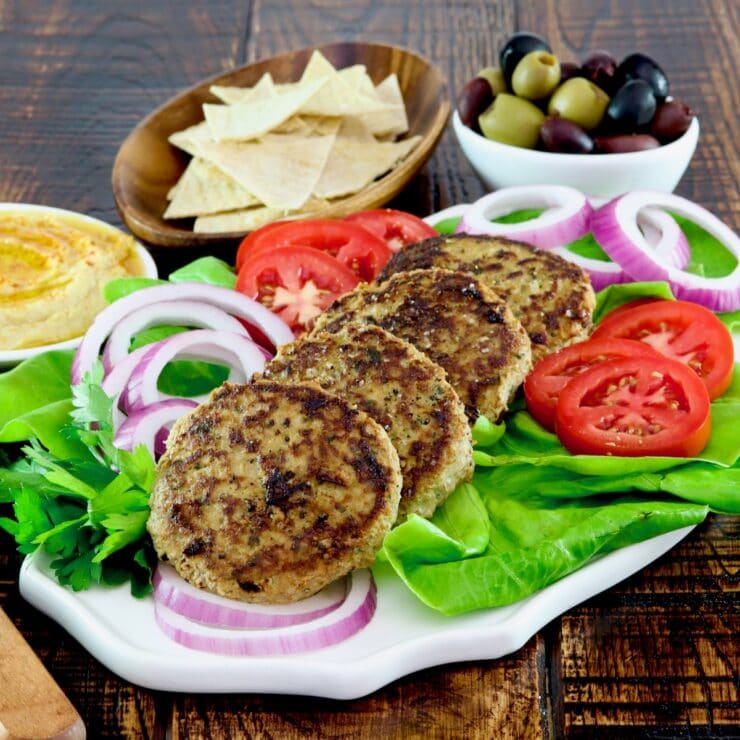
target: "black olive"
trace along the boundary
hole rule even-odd
[[[657,104],[655,96],[651,87],[648,83],[641,80],[631,80],[624,84],[613,97],[606,110],[605,121],[605,126],[608,131],[614,133],[631,133],[648,124],[655,113]]]
[[[507,87],[511,90],[511,80],[514,70],[521,59],[527,54],[533,51],[543,50],[551,53],[551,49],[546,40],[540,36],[527,32],[520,32],[511,36],[501,50],[499,58],[500,63],[500,67],[503,72]]]
[[[460,93],[457,106],[459,115],[463,124],[480,133],[478,123],[478,118],[481,113],[488,108],[493,101],[493,95],[491,87],[488,81],[480,77],[476,77],[467,82]]]
[[[561,75],[560,84],[561,84],[574,77],[583,76],[580,65],[570,62],[563,62],[561,65]]]
[[[617,68],[617,60],[607,52],[603,51],[594,51],[583,62],[581,67],[582,75],[602,89],[610,95],[614,93],[616,89],[615,82],[615,75]]]
[[[661,143],[655,138],[647,134],[623,134],[611,136],[598,137],[594,140],[597,150],[603,153],[625,153],[658,148]]]
[[[540,129],[540,137],[546,150],[558,153],[590,154],[594,147],[594,143],[590,136],[578,125],[566,119],[557,117],[547,117]]]
[[[693,118],[693,113],[687,104],[678,100],[665,101],[658,106],[650,127],[650,133],[662,142],[667,144],[683,135],[689,127]]]
[[[642,80],[650,85],[657,101],[662,102],[667,96],[669,92],[669,80],[657,63],[648,56],[639,53],[635,53],[626,57],[617,68],[615,75],[618,87],[631,80]]]

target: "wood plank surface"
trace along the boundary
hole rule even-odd
[[[337,40],[367,39],[409,46],[436,62],[449,80],[451,96],[481,66],[494,63],[500,43],[516,28],[545,33],[561,57],[575,59],[596,48],[608,48],[618,56],[637,49],[652,54],[669,72],[675,94],[688,100],[701,117],[700,147],[678,191],[710,208],[734,228],[740,227],[738,132],[740,3],[733,0],[496,0],[453,3],[442,0],[400,2],[362,0],[165,2],[54,0],[0,0],[0,201],[43,203],[77,210],[120,224],[110,189],[110,171],[118,145],[139,119],[183,88],[239,64],[301,46]],[[683,543],[646,570],[555,620],[514,655],[500,660],[440,667],[410,675],[365,698],[350,702],[275,696],[185,696],[140,689],[111,674],[58,626],[22,601],[16,587],[19,562],[8,539],[0,536],[0,603],[72,701],[93,738],[350,737],[430,738],[441,737],[740,737],[738,573],[738,521],[714,515]],[[448,130],[427,167],[395,204],[421,214],[480,196],[484,191]],[[155,253],[164,271],[192,256]]]

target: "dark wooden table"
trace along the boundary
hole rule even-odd
[[[119,223],[110,188],[110,172],[117,147],[138,120],[173,94],[202,78],[277,52],[321,42],[362,38],[412,47],[437,62],[455,90],[481,66],[495,62],[497,48],[514,29],[529,29],[545,34],[561,57],[575,59],[596,48],[608,48],[618,57],[637,49],[651,54],[669,71],[674,90],[693,105],[703,126],[698,151],[678,191],[710,208],[736,230],[740,225],[738,134],[740,4],[735,0],[541,0],[450,1],[300,0],[181,2],[0,0],[0,200],[55,205]],[[368,697],[348,702],[277,696],[187,696],[145,690],[126,683],[105,669],[54,623],[23,603],[17,591],[18,559],[8,538],[0,538],[0,601],[84,717],[90,737],[394,737],[740,737],[738,574],[739,570],[738,519],[713,515],[678,547],[643,572],[557,618],[515,654],[501,660],[444,666],[408,676]],[[483,190],[448,131],[428,166],[397,202],[422,215],[451,203],[474,200]],[[156,254],[165,267],[184,257]]]

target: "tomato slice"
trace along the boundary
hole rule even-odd
[[[438,235],[436,230],[414,215],[401,211],[390,209],[377,209],[348,215],[345,220],[358,224],[383,239],[388,246],[393,252],[397,252],[404,246]]]
[[[357,275],[328,254],[310,247],[292,246],[262,252],[244,262],[237,278],[236,289],[248,296],[261,302],[279,316],[295,331],[300,331],[311,327],[317,317],[337,298],[353,289],[358,283]]]
[[[256,243],[264,242],[266,235],[277,228],[289,222],[285,221],[276,221],[264,225],[246,235],[240,244],[237,250],[235,265],[237,273],[241,267],[253,245]]]
[[[711,429],[710,402],[705,386],[699,377],[683,363],[666,357],[650,357],[646,356],[601,363],[575,376],[561,391],[556,408],[556,432],[562,444],[573,454],[594,454],[624,456],[638,456],[645,455],[691,457],[700,453],[707,443]]]
[[[263,227],[247,236],[239,247],[237,261],[240,266],[252,257],[259,255],[263,251],[293,245],[307,246],[328,253],[353,272],[363,281],[372,281],[388,261],[393,254],[382,239],[358,225],[346,221],[322,219],[300,221],[284,222]]]
[[[555,427],[555,409],[560,392],[573,377],[602,362],[646,356],[661,357],[660,353],[643,343],[630,340],[610,340],[590,340],[568,346],[555,353],[546,356],[537,362],[525,380],[523,387],[528,409],[534,418],[543,426],[552,431]]]
[[[724,324],[709,310],[697,304],[686,301],[658,301],[615,314],[609,313],[592,334],[593,339],[620,338],[642,341],[668,357],[681,361],[693,370],[705,383],[711,400],[717,398],[729,387],[732,378],[734,359],[734,347],[731,334]]]

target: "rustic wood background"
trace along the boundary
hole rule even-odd
[[[321,42],[361,39],[400,44],[420,51],[444,69],[453,94],[480,67],[494,62],[499,46],[513,30],[531,29],[547,36],[562,59],[576,59],[597,48],[607,48],[618,57],[636,49],[651,54],[668,72],[676,95],[690,101],[701,120],[700,148],[677,191],[707,206],[737,230],[740,225],[738,134],[740,4],[735,0],[467,0],[399,0],[208,2],[162,1],[0,0],[0,201],[40,203],[77,210],[119,224],[110,189],[110,171],[118,145],[138,120],[173,94],[205,77],[277,52]],[[0,601],[84,717],[90,738],[127,737],[177,738],[266,737],[428,738],[437,737],[740,737],[738,573],[739,520],[714,515],[680,546],[645,571],[556,619],[513,656],[496,661],[445,666],[411,675],[366,698],[350,702],[275,696],[182,696],[141,689],[120,680],[93,659],[57,625],[23,603],[16,590],[19,561],[6,537],[0,541]],[[421,215],[453,203],[472,200],[484,192],[448,130],[431,162],[395,204]],[[156,254],[165,270],[181,257]]]

